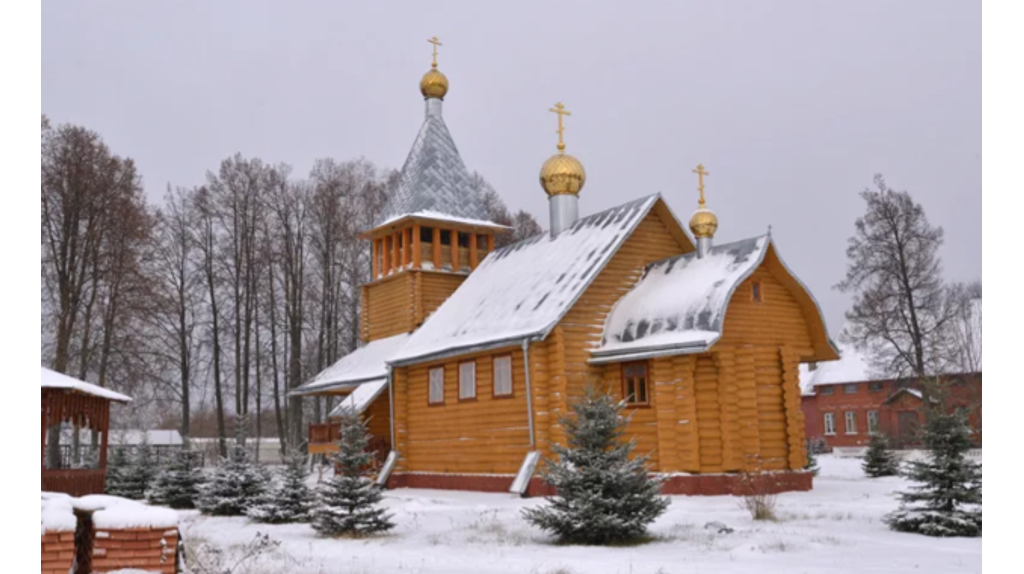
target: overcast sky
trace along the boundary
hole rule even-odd
[[[430,64],[430,35],[441,38],[439,66],[451,81],[444,116],[468,168],[483,173],[513,209],[526,208],[546,227],[547,200],[536,179],[541,163],[556,149],[555,116],[547,111],[557,100],[567,105],[566,149],[584,162],[588,177],[580,202],[581,216],[654,192],[661,192],[684,224],[697,203],[695,165],[705,164],[707,203],[719,215],[718,243],[760,234],[771,224],[782,257],[819,300],[833,335],[841,327],[848,298],[831,289],[845,275],[845,244],[864,205],[858,195],[880,171],[892,188],[909,190],[947,235],[942,255],[949,280],[981,279],[981,207],[982,67],[980,2],[920,0],[840,2],[803,1],[569,2],[240,2],[46,1],[42,7],[42,109],[54,122],[81,124],[99,132],[116,153],[136,159],[149,196],[157,202],[167,184],[192,186],[232,153],[291,164],[299,175],[307,173],[316,157],[367,158],[382,166],[401,167],[424,114],[417,83]]]

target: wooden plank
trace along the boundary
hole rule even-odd
[[[418,269],[422,267],[421,262],[422,256],[421,249],[422,245],[421,240],[421,226],[419,223],[415,223],[413,229],[413,239],[412,243],[413,259],[413,268]]]

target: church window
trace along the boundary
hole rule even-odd
[[[444,404],[444,378],[445,372],[444,367],[438,367],[429,370],[429,396],[428,400],[429,404]]]
[[[761,285],[760,281],[754,281],[752,284],[752,300],[758,303],[762,302],[762,292]]]
[[[478,234],[480,235],[475,235],[477,243],[478,250],[487,250],[487,235]]]
[[[493,376],[494,386],[493,393],[495,397],[512,396],[513,392],[512,381],[512,359],[511,355],[494,357],[493,366]]]
[[[628,404],[639,404],[644,405],[649,404],[649,396],[647,366],[647,362],[625,363],[622,368],[623,388],[623,394]]]
[[[451,231],[447,230],[441,230],[440,234],[441,244],[444,245],[451,245]]]
[[[420,241],[423,243],[433,243],[433,228],[424,226],[420,228]]]
[[[469,246],[469,234],[465,232],[458,232],[458,243],[459,247],[463,247],[468,248]]]
[[[835,435],[835,418],[834,413],[828,412],[824,414],[824,431],[826,435]]]
[[[470,400],[476,398],[475,362],[472,361],[459,364],[459,396],[460,400]]]

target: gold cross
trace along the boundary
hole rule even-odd
[[[565,148],[563,137],[564,128],[563,123],[563,116],[570,116],[571,112],[565,110],[565,106],[560,102],[556,103],[554,108],[549,109],[549,111],[558,114],[558,128],[557,132],[559,136],[559,142],[557,147],[560,152],[563,152]]]
[[[705,203],[704,196],[704,184],[703,179],[705,175],[710,175],[708,172],[704,171],[704,166],[701,164],[699,164],[696,169],[691,171],[699,176],[699,190],[700,196],[699,203],[700,207],[704,207]]]
[[[443,45],[436,36],[435,36],[427,40],[429,43],[433,44],[433,55],[432,53],[433,58],[432,67],[435,68],[437,67],[437,47]]]

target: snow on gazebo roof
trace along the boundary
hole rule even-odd
[[[545,337],[601,271],[659,199],[660,195],[654,194],[580,219],[571,227],[554,237],[546,232],[491,252],[477,268],[410,338],[390,362],[396,364],[408,364],[434,356],[513,344],[529,337]]]
[[[126,403],[132,400],[130,397],[93,384],[82,381],[41,366],[41,388],[65,389],[118,402],[122,402]]]
[[[409,334],[402,334],[373,341],[346,355],[312,379],[294,390],[291,394],[301,395],[355,387],[379,379],[387,379],[387,362],[409,338]]]

